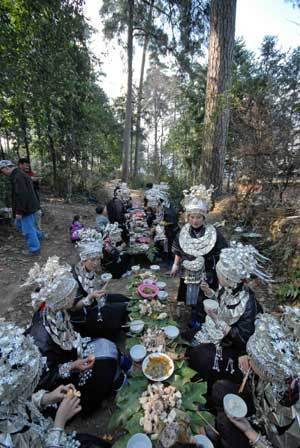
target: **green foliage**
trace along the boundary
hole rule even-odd
[[[45,177],[51,179],[55,189],[72,195],[73,183],[82,188],[86,188],[90,173],[96,171],[102,174],[107,170],[111,170],[120,163],[120,126],[104,92],[97,83],[99,64],[88,50],[87,43],[91,31],[83,15],[83,2],[75,0],[61,0],[34,2],[30,0],[4,0],[0,7],[0,63],[1,67],[0,82],[0,105],[2,112],[0,127],[0,137],[5,136],[13,147],[16,155],[29,156],[40,161]]]
[[[300,299],[300,272],[296,272],[292,273],[289,278],[288,282],[280,286],[277,291],[277,294],[280,300],[281,301],[285,303],[290,302],[294,303],[299,301]]]

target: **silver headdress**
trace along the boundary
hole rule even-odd
[[[265,261],[269,260],[260,254],[252,245],[244,245],[241,243],[237,243],[233,242],[230,248],[222,249],[219,260],[216,266],[217,273],[221,274],[223,276],[233,285],[239,284],[242,280],[247,279],[253,274],[265,281],[270,281],[271,277],[262,271],[262,268],[259,262]]]
[[[22,400],[27,400],[33,393],[40,379],[42,372],[44,363],[37,347],[30,336],[24,337],[24,330],[18,327],[13,323],[4,322],[0,324],[0,338],[1,342],[0,355],[0,414],[2,418],[2,406],[13,407],[16,402]]]
[[[300,323],[300,308],[295,308],[296,312],[291,310],[291,308],[286,308],[281,321],[272,315],[266,313],[261,315],[256,321],[255,326],[255,332],[250,338],[247,344],[247,351],[257,369],[262,374],[263,378],[273,383],[281,383],[283,388],[285,387],[283,382],[290,378],[300,378],[300,366],[299,345],[300,341],[293,331],[294,323],[299,329]],[[292,321],[292,328],[288,327]]]
[[[102,256],[103,250],[103,239],[102,234],[94,229],[90,228],[81,229],[78,233],[79,241],[76,246],[78,250],[79,254],[81,260],[84,261],[91,258],[97,258]]]
[[[46,264],[42,267],[36,262],[34,266],[29,272],[29,275],[25,285],[30,285],[35,284],[39,286],[39,291],[32,294],[31,296],[33,305],[35,308],[44,303],[46,303],[48,307],[54,310],[63,309],[67,298],[77,289],[77,284],[71,272],[71,266],[67,264],[60,265],[58,256],[48,257]]]
[[[126,201],[129,199],[130,195],[129,189],[128,188],[127,183],[122,183],[117,186],[117,189],[115,193],[117,197],[124,201]]]
[[[103,232],[104,239],[107,235],[110,238],[111,242],[115,244],[121,242],[122,240],[122,235],[121,237],[122,230],[119,226],[117,222],[113,223],[115,224],[108,223],[110,224],[107,224]]]
[[[182,205],[185,210],[186,214],[194,213],[198,213],[204,216],[206,216],[211,209],[212,205],[212,194],[214,190],[212,186],[207,189],[204,185],[200,184],[200,185],[191,187],[190,190],[183,190],[184,198],[182,201]]]
[[[153,187],[145,192],[145,198],[147,199],[148,203],[149,206],[155,208],[160,202],[160,200],[163,201],[164,206],[168,208],[170,207],[169,197],[168,196],[168,191],[169,187],[166,183],[163,183],[159,184],[154,184]]]

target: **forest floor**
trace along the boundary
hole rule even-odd
[[[67,204],[61,199],[50,197],[44,197],[42,204],[45,214],[42,220],[42,230],[48,233],[48,237],[42,243],[41,255],[37,256],[23,256],[22,251],[26,250],[26,244],[21,234],[12,226],[0,225],[0,289],[1,293],[0,320],[13,321],[23,327],[27,327],[31,321],[32,309],[30,295],[32,287],[20,287],[26,280],[29,271],[35,262],[43,264],[51,256],[57,255],[64,261],[73,264],[78,260],[74,245],[70,242],[69,229],[73,216],[79,214],[83,223],[89,226],[95,226],[95,206],[84,203],[77,203]],[[102,409],[89,419],[76,418],[71,426],[79,432],[88,432],[99,436],[105,434],[108,420],[113,408],[113,399],[103,404]],[[268,287],[259,284],[253,286],[260,301],[267,309],[272,305],[273,297]],[[108,291],[125,293],[128,279],[112,280]],[[166,276],[164,280],[168,283],[167,288],[170,296],[176,296],[178,281]],[[222,211],[216,207],[216,211],[210,215],[210,222],[222,222]],[[106,189],[103,193],[103,203],[112,195],[112,184],[107,184]],[[142,191],[132,191],[133,201],[142,203]],[[226,237],[231,238],[227,227],[222,227],[222,231]],[[166,274],[167,268],[162,269],[162,275]]]

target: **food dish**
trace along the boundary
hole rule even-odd
[[[152,443],[148,436],[142,433],[136,433],[128,440],[127,444],[127,448],[152,448]]]
[[[145,376],[149,379],[153,381],[163,381],[169,378],[173,374],[174,370],[174,363],[172,359],[167,355],[163,353],[154,353],[147,356],[144,360],[142,365],[142,369]]]
[[[164,331],[166,335],[169,339],[173,339],[177,338],[179,334],[179,329],[175,326],[171,325],[164,328]]]
[[[232,417],[237,418],[244,418],[247,414],[247,406],[245,402],[242,398],[237,395],[233,394],[226,394],[223,400],[223,404],[225,412]]]
[[[147,354],[147,351],[144,345],[140,344],[136,344],[138,345],[134,345],[130,350],[130,355],[133,361],[135,362],[139,362],[143,360]]]
[[[166,300],[168,296],[168,292],[164,291],[159,291],[158,294],[158,299],[162,301]]]
[[[164,290],[166,287],[167,286],[165,282],[160,281],[156,283],[158,287],[160,290]]]
[[[212,443],[208,437],[204,435],[195,435],[192,440],[204,448],[214,448],[213,444]]]
[[[139,333],[143,331],[144,325],[145,325],[143,320],[135,320],[131,322],[130,323],[130,331],[133,333]]]

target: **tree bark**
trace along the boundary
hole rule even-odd
[[[22,130],[23,136],[23,140],[26,152],[26,157],[30,164],[30,154],[28,138],[27,133],[27,119],[24,104],[21,105],[20,125]]]
[[[149,35],[146,31],[143,48],[141,68],[139,84],[137,103],[137,112],[136,135],[135,153],[134,164],[134,176],[138,175],[139,163],[139,157],[141,149],[141,125],[142,105],[143,93],[144,77],[146,57],[149,40]],[[152,19],[153,8],[154,0],[151,0],[147,22],[147,26],[150,26]]]
[[[236,0],[211,0],[210,35],[208,67],[206,91],[204,130],[204,142],[202,152],[200,171],[200,181],[208,186],[213,183],[218,195],[222,192],[223,177],[226,146],[229,122],[229,97],[228,92],[230,87],[232,67],[234,43],[236,8]]]
[[[129,172],[129,159],[131,143],[131,134],[132,112],[132,73],[133,51],[133,20],[134,4],[134,0],[128,0],[128,27],[127,50],[128,78],[127,81],[127,90],[126,107],[125,124],[123,136],[122,164],[122,179],[124,182],[128,182]]]

